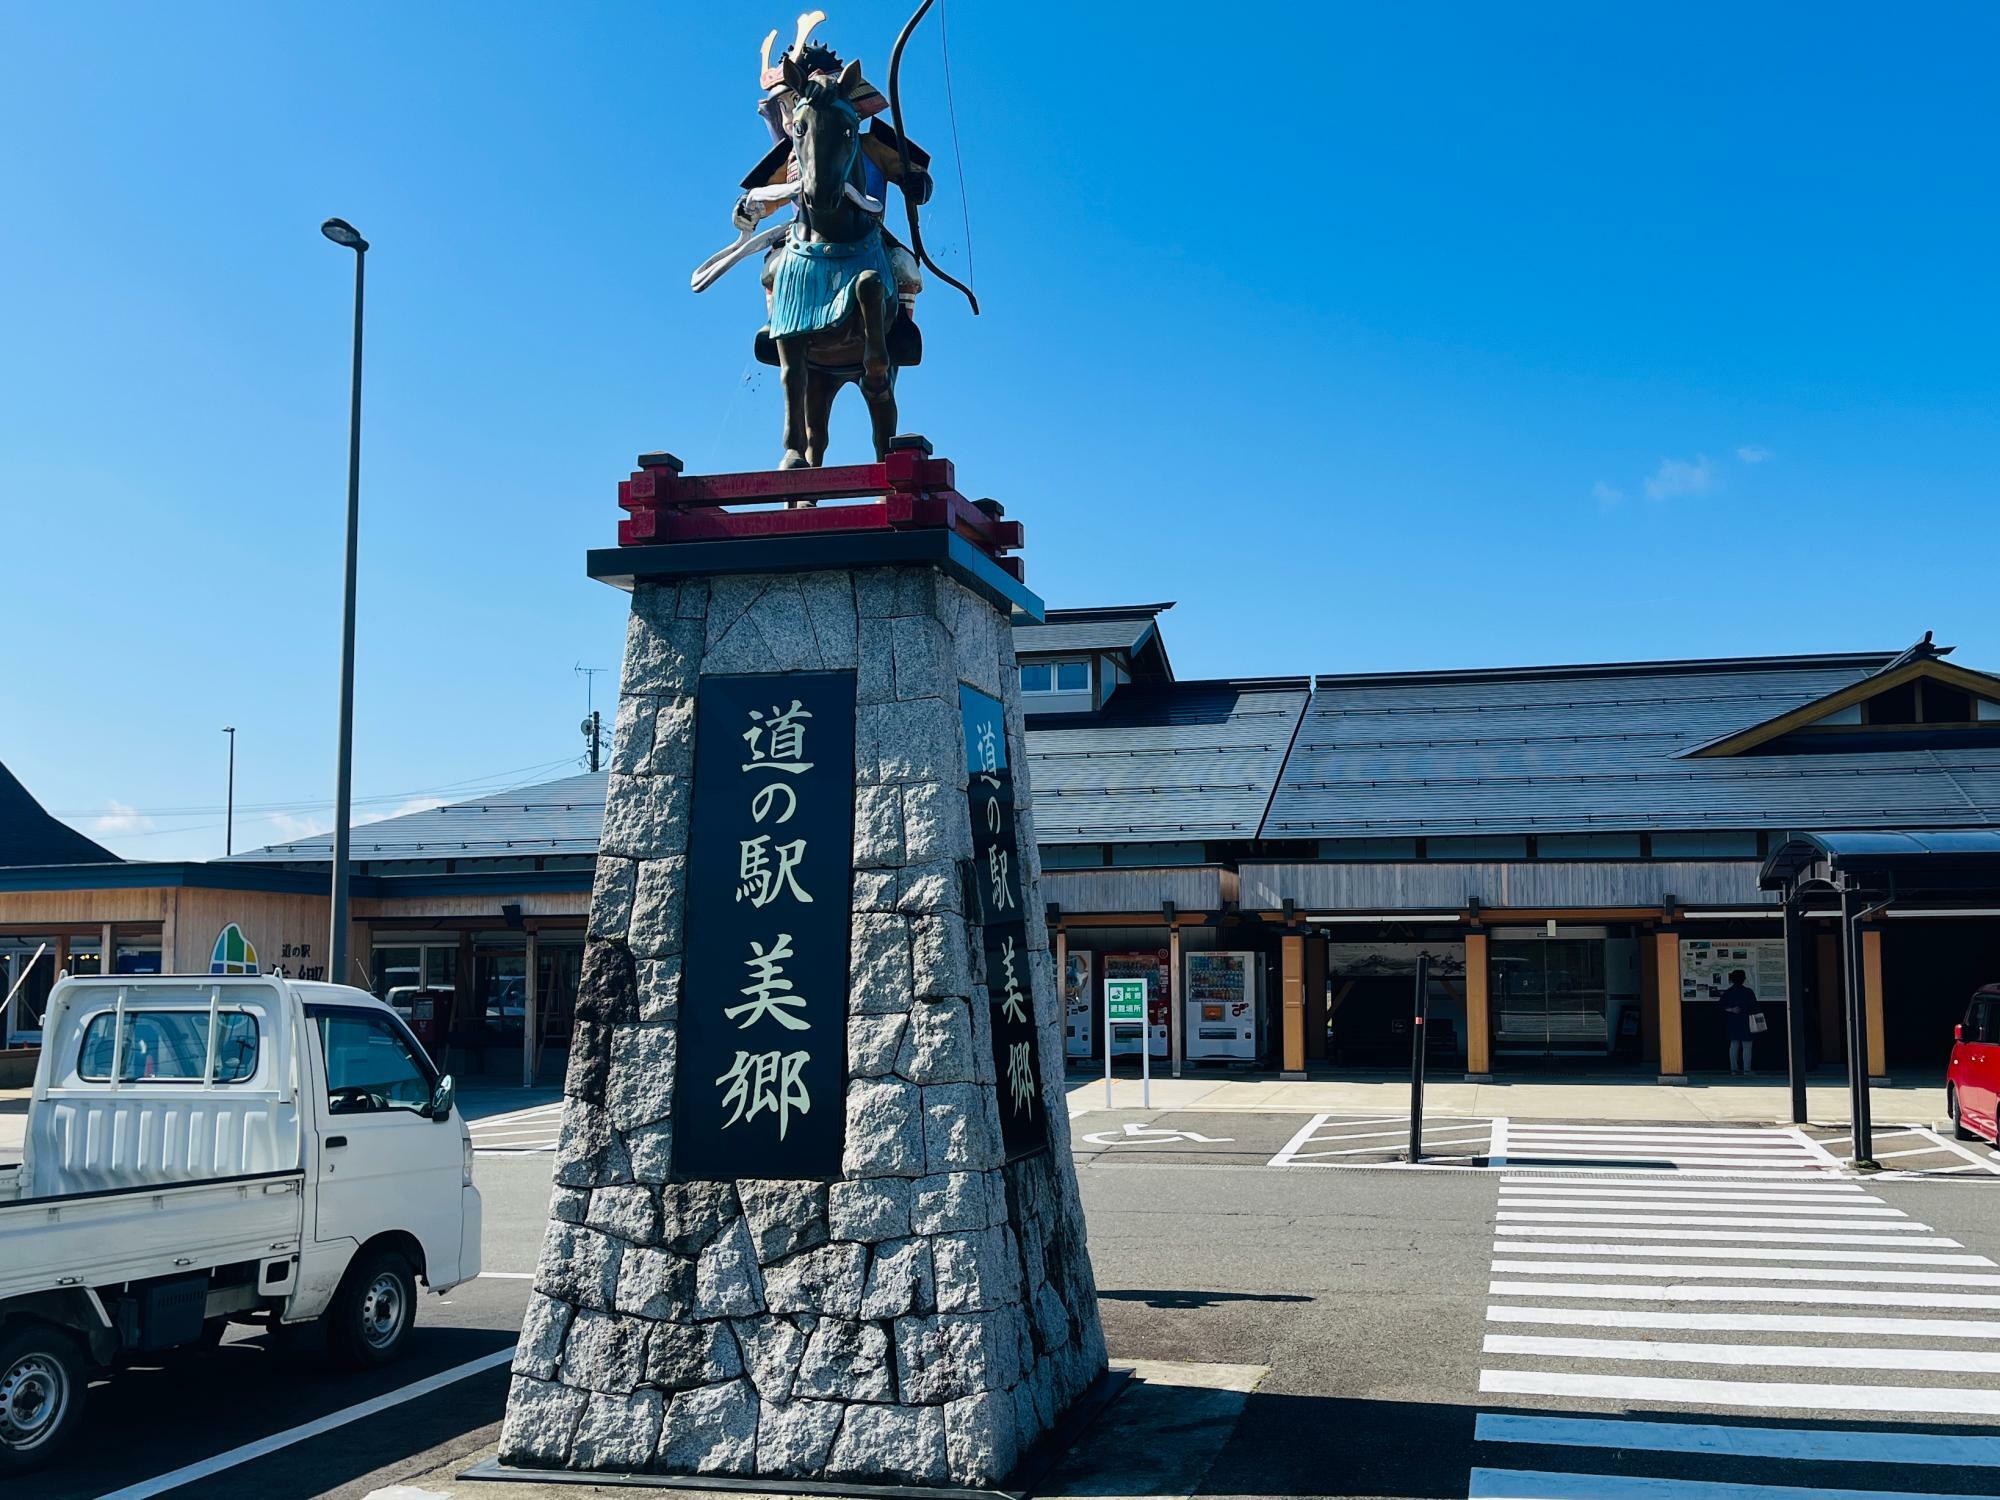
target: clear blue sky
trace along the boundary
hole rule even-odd
[[[926,237],[983,295],[979,320],[939,287],[920,306],[930,357],[902,382],[904,420],[1028,525],[1030,581],[1055,605],[1177,598],[1166,632],[1184,677],[1899,647],[1930,627],[1970,665],[2000,670],[1994,579],[2000,179],[2000,11],[1965,3],[1891,14],[1863,4],[1029,6],[950,0],[952,78],[972,235],[967,245],[934,13],[904,63],[906,116],[941,174]],[[240,727],[239,800],[238,846],[329,825],[351,265],[316,229],[339,213],[371,237],[356,791],[374,813],[564,770],[585,701],[573,664],[617,667],[625,598],[583,578],[583,550],[613,539],[615,485],[639,450],[670,447],[697,470],[767,467],[778,456],[775,379],[746,361],[762,304],[747,268],[697,299],[688,270],[726,239],[734,185],[767,144],[753,107],[757,41],[796,12],[731,4],[91,4],[0,7],[0,507],[8,546],[0,602],[0,755],[52,809],[134,858],[219,854],[225,722]],[[902,5],[851,0],[821,32],[880,82]],[[836,416],[835,462],[864,458],[865,423],[851,393]]]

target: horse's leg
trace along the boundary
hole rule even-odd
[[[894,291],[877,271],[867,269],[856,279],[855,292],[863,329],[862,373],[859,384],[870,411],[877,460],[883,460],[896,429],[897,411],[887,347],[887,332],[894,305]]]
[[[807,398],[809,382],[809,369],[806,358],[806,339],[802,336],[775,339],[785,404],[784,441],[785,452],[780,464],[781,470],[809,466],[807,451]]]
[[[809,373],[807,388],[806,427],[808,462],[814,467],[823,466],[830,437],[830,411],[835,398],[844,381],[842,377],[814,367]]]

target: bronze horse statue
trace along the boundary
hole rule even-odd
[[[702,292],[734,266],[761,252],[770,318],[756,338],[756,358],[779,368],[785,401],[783,469],[820,465],[825,461],[830,411],[841,386],[854,381],[868,405],[877,460],[884,458],[897,424],[896,379],[899,369],[921,362],[923,340],[911,313],[923,268],[964,295],[976,316],[979,303],[970,288],[936,264],[924,248],[918,209],[932,194],[929,158],[903,132],[898,86],[901,57],[911,34],[935,0],[922,0],[890,51],[887,98],[864,79],[859,65],[808,39],[823,12],[801,15],[797,39],[775,69],[768,60],[776,32],[765,38],[759,111],[771,131],[774,145],[746,178],[732,218],[740,237],[695,268],[690,286]],[[882,221],[889,184],[901,189],[908,218],[908,247],[891,236]],[[759,231],[759,222],[788,205],[797,215],[787,223]],[[886,106],[895,126],[871,118]]]
[[[788,127],[797,172],[796,219],[765,269],[771,292],[770,322],[758,339],[761,358],[767,339],[781,375],[785,404],[783,469],[823,464],[832,402],[843,384],[857,382],[869,410],[874,447],[879,461],[896,431],[895,377],[899,368],[921,361],[921,340],[914,323],[903,314],[882,220],[883,204],[864,192],[860,119],[849,97],[861,80],[859,61],[848,62],[837,78],[804,72],[789,54],[783,64],[785,82],[795,98]]]

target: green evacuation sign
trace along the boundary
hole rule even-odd
[[[1109,978],[1105,980],[1106,1016],[1109,1023],[1129,1022],[1143,1024],[1146,1020],[1146,981],[1141,978]]]

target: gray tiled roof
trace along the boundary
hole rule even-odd
[[[1016,655],[1058,652],[1105,652],[1134,650],[1155,627],[1157,615],[1172,605],[1165,603],[1085,610],[1051,610],[1045,623],[1014,625],[1013,634]]]
[[[356,861],[593,854],[598,846],[605,802],[606,772],[586,773],[353,827],[350,857]],[[330,861],[332,836],[326,834],[269,846],[233,856],[238,861],[281,862]]]
[[[1047,844],[1253,838],[1309,694],[1304,678],[1128,685],[1096,714],[1037,716],[1027,726],[1027,746],[1038,840]]]
[[[1890,658],[1885,654],[1360,677],[1322,677],[1262,830],[1265,838],[1713,828],[1766,829],[2000,824],[2000,749],[1954,749],[1677,759],[1681,751],[1801,706],[1868,676]]]

